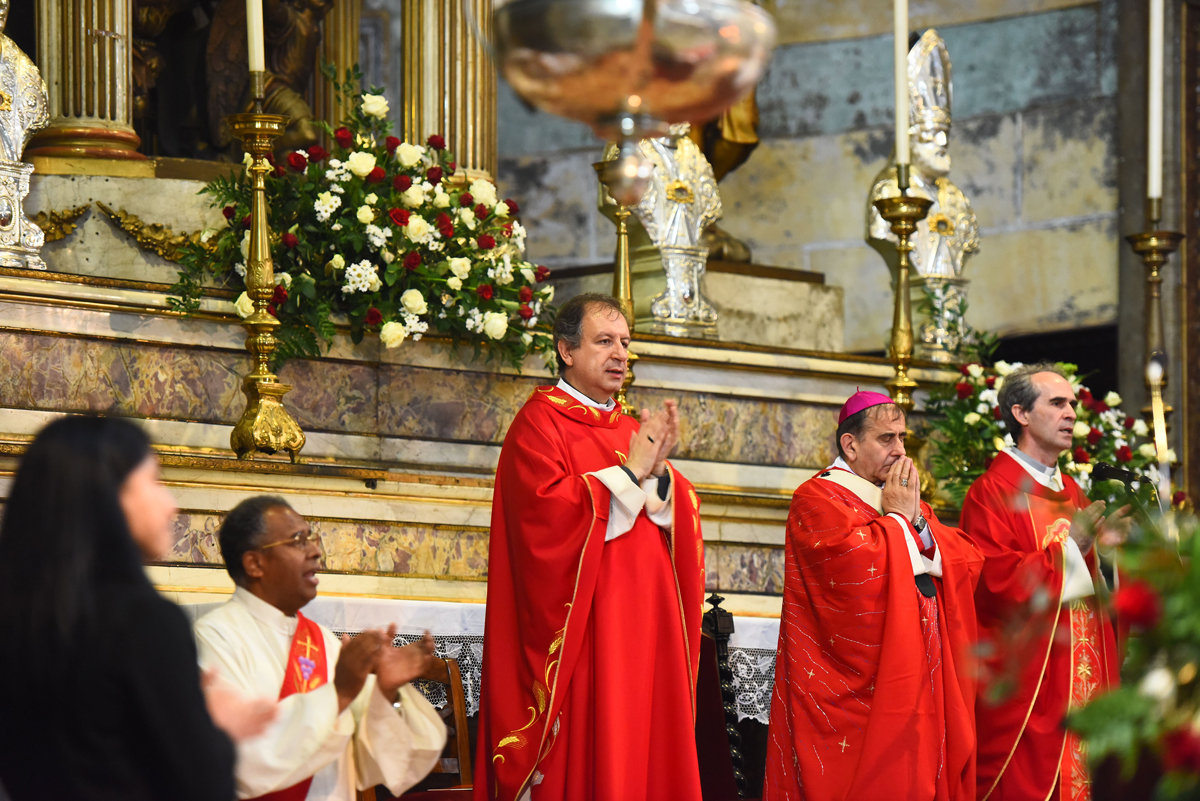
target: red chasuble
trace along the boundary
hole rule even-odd
[[[631,531],[606,543],[611,493],[599,479],[586,474],[622,463],[638,424],[618,408],[606,413],[584,405],[555,387],[540,387],[533,393],[508,430],[498,465],[492,514],[475,798],[513,801],[531,789],[533,800],[697,801],[701,798],[694,733],[694,700],[704,582],[703,550],[696,492],[679,473],[671,471],[673,527],[665,531],[640,513]]]
[[[977,550],[960,531],[939,524],[928,505],[920,504],[942,559],[942,578],[932,578],[937,597],[928,598],[918,590],[906,538],[918,539],[908,526],[881,514],[878,488],[846,471],[831,469],[802,484],[793,497],[788,521],[784,599],[769,731],[764,801],[856,801],[899,798],[915,801],[968,801],[974,798],[974,673],[966,663],[976,634],[972,597],[982,561]]]
[[[1002,453],[972,486],[963,505],[962,524],[986,556],[976,596],[981,641],[996,655],[984,665],[985,677],[1003,697],[993,701],[982,686],[976,712],[980,735],[978,762],[978,798],[1005,801],[1012,799],[1057,799],[1083,801],[1092,797],[1083,745],[1061,725],[1065,715],[1119,682],[1116,642],[1108,616],[1095,595],[1062,605],[1066,546],[1072,516],[1090,503],[1075,482],[1064,474],[1064,492],[1055,492],[1035,482],[1013,457]],[[1094,549],[1084,558],[1097,582]]]
[[[319,625],[297,612],[297,628],[292,641],[279,697],[280,701],[294,694],[311,692],[328,682],[328,669],[324,643],[324,637]],[[312,783],[312,776],[292,786],[263,795],[248,801],[304,801]]]

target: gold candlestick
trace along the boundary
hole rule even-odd
[[[631,214],[628,206],[618,204],[616,213],[617,227],[617,242],[615,258],[612,294],[619,302],[628,322],[630,332],[633,332],[635,319],[634,314],[628,240],[628,228],[627,221]],[[634,381],[634,365],[638,358],[631,350],[628,354],[625,378],[622,385],[615,398],[621,405],[625,414],[638,418],[638,411],[627,401],[627,391]]]
[[[250,240],[246,268],[247,293],[254,304],[254,312],[242,322],[248,332],[246,347],[254,359],[254,370],[243,380],[242,389],[248,404],[231,435],[231,446],[240,459],[252,459],[257,455],[268,455],[287,451],[293,463],[299,462],[299,453],[307,440],[299,426],[282,405],[282,398],[292,387],[279,382],[269,368],[270,358],[278,345],[273,330],[280,322],[266,310],[275,290],[273,266],[270,250],[265,185],[265,176],[271,169],[266,157],[271,152],[273,143],[286,129],[289,119],[283,116],[253,113],[234,114],[227,118],[234,135],[242,141],[244,149],[253,157],[249,169],[252,185]],[[263,82],[252,77],[252,87],[260,87]],[[256,108],[261,108],[261,97],[257,97]]]

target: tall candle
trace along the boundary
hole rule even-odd
[[[1164,45],[1164,0],[1150,0],[1149,29],[1150,34],[1148,72],[1148,143],[1147,166],[1147,197],[1152,198],[1162,198],[1163,138]]]
[[[908,0],[894,0],[894,69],[895,91],[895,146],[898,164],[906,164],[910,162],[909,132],[908,53]]]
[[[246,0],[246,9],[249,61],[249,68],[251,72],[265,72],[265,53],[263,15],[262,0]]]

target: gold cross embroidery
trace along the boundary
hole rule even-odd
[[[807,672],[807,676],[811,679],[815,674],[814,673],[810,668]]]
[[[843,754],[847,747],[848,747],[848,743],[846,737],[844,736],[842,741],[838,745],[840,744]]]
[[[306,633],[304,642],[298,647],[305,649],[304,658],[311,658],[312,651],[317,649],[316,645],[312,643],[311,638]]]
[[[877,572],[877,569],[872,565],[868,570],[872,577],[873,578],[874,571],[875,572]]]

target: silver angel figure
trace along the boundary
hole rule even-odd
[[[46,269],[39,254],[44,241],[44,233],[24,215],[23,202],[29,190],[29,179],[34,167],[21,161],[23,151],[33,133],[49,124],[47,88],[35,64],[3,33],[9,10],[9,0],[0,0],[0,266]]]
[[[929,29],[908,53],[911,146],[910,193],[934,201],[926,218],[919,222],[911,256],[916,273],[913,287],[924,295],[925,320],[920,321],[916,338],[917,356],[939,362],[954,362],[971,331],[963,318],[968,282],[962,275],[965,262],[980,249],[976,216],[965,194],[947,177],[952,163],[948,152],[952,96],[951,64],[945,43],[934,29]],[[894,158],[875,180],[868,201],[868,242],[882,254],[894,276],[898,265],[897,238],[872,204],[877,199],[898,194]]]
[[[690,126],[685,123],[671,127],[670,136],[643,140],[640,144],[642,152],[654,165],[654,176],[641,201],[631,209],[659,252],[666,277],[666,290],[651,299],[649,332],[683,337],[717,339],[717,311],[702,294],[701,285],[708,257],[708,247],[703,237],[706,228],[722,216],[722,207],[713,170],[700,149],[687,135]],[[610,143],[605,155],[606,161],[616,157],[617,146]],[[601,187],[602,203],[613,204]]]

